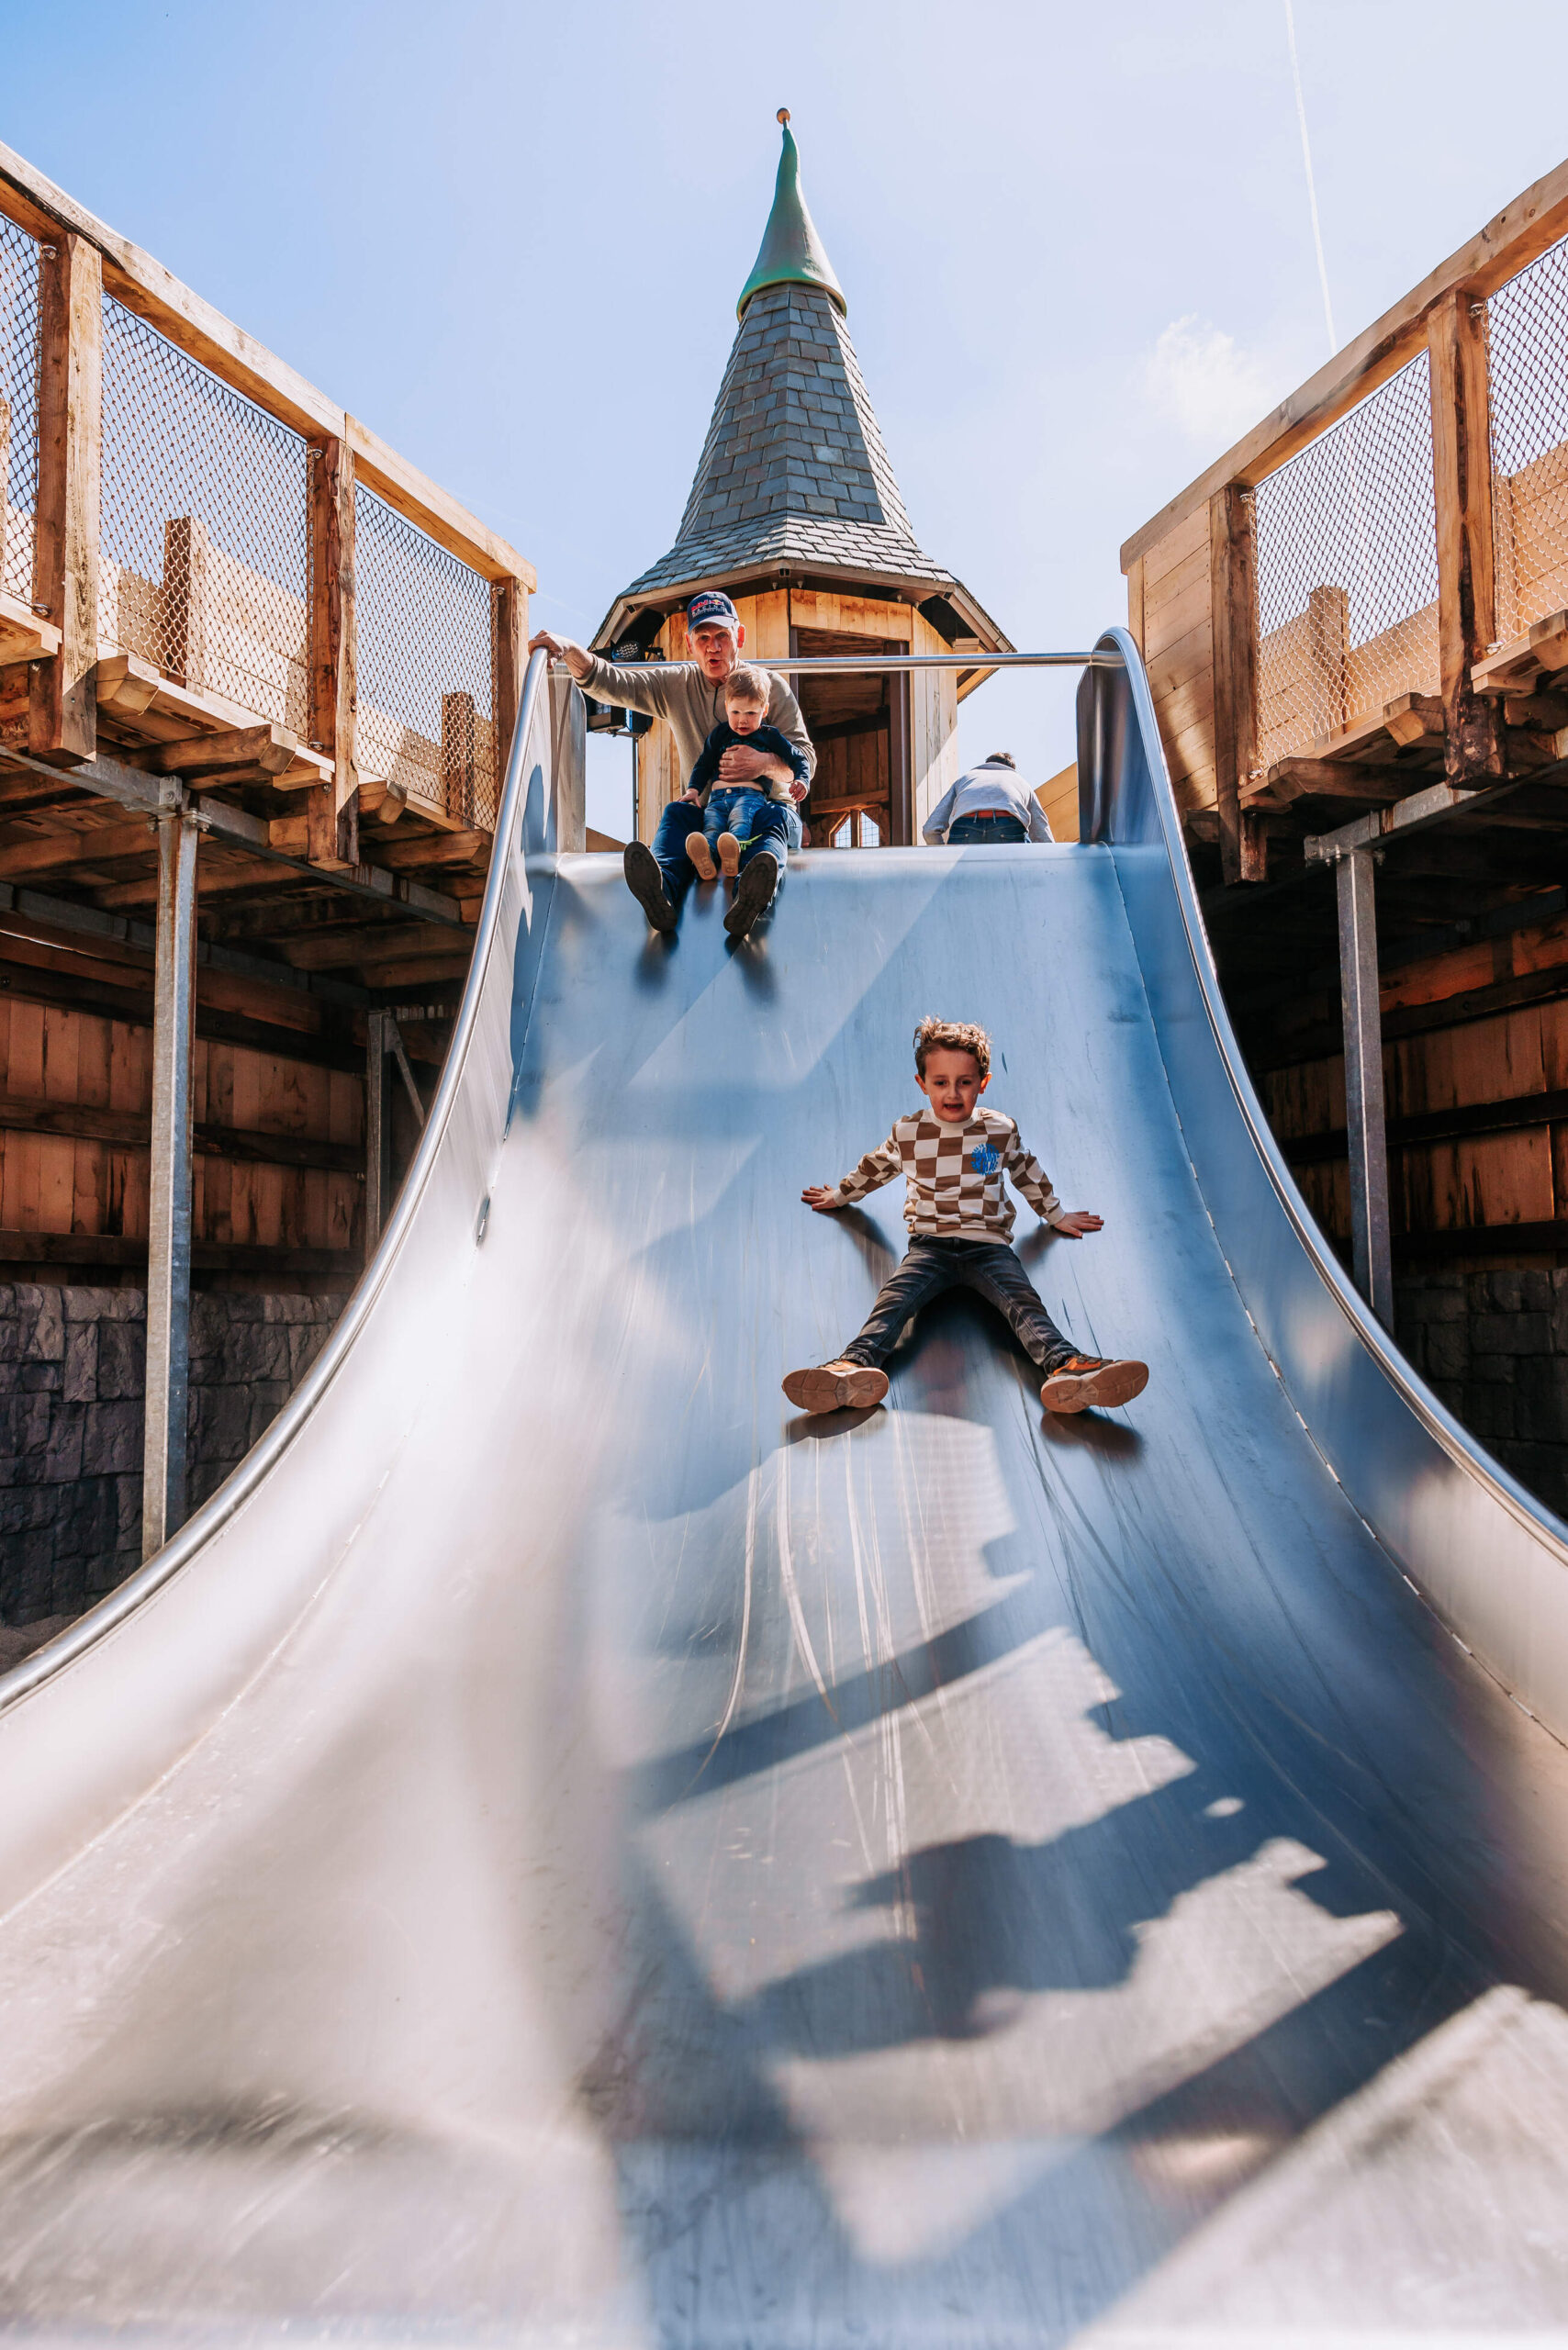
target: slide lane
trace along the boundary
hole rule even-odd
[[[249,1475],[58,1661],[1,1688],[0,2003],[14,2056],[0,2085],[0,2310],[44,2337],[131,2323],[166,2334],[382,2333],[688,2344],[1468,2339],[1568,2328],[1561,1745],[1454,1637],[1473,1579],[1501,1552],[1549,1595],[1561,1537],[1423,1402],[1320,1259],[1258,1143],[1194,956],[1132,670],[1085,696],[1086,774],[1105,840],[1086,849],[823,853],[801,859],[752,945],[729,947],[716,892],[690,899],[677,947],[649,939],[610,860],[549,855],[556,743],[534,672],[476,977],[424,1153],[353,1316]],[[903,1240],[897,1186],[833,1220],[797,1204],[802,1183],[835,1177],[911,1103],[910,1031],[924,1012],[984,1021],[999,1049],[991,1095],[1104,1234],[1073,1244],[1020,1224],[1020,1248],[1052,1311],[1086,1347],[1144,1353],[1151,1384],[1125,1412],[1058,1422],[990,1309],[951,1299],[903,1345],[886,1410],[806,1422],[779,1395],[782,1371],[843,1343]],[[1428,1500],[1376,1516],[1365,1455],[1404,1460]],[[1423,1589],[1422,1531],[1456,1513],[1484,1539],[1469,1561],[1448,1541]]]

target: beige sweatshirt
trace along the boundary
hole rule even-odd
[[[597,700],[642,711],[666,721],[674,731],[683,776],[689,777],[711,733],[724,716],[723,684],[709,680],[695,663],[611,664],[591,655],[588,677],[579,681],[585,694]],[[781,675],[771,673],[767,719],[805,757],[812,774],[817,757],[794,694]]]

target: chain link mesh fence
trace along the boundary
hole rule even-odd
[[[1436,694],[1439,682],[1436,528],[1428,358],[1424,352],[1331,429],[1258,486],[1255,497],[1259,643],[1258,684],[1260,758],[1265,770],[1412,691]]]
[[[33,595],[34,528],[38,482],[38,402],[39,353],[40,251],[36,240],[6,218],[0,218],[0,590],[29,604]]]
[[[1497,643],[1505,643],[1526,632],[1533,622],[1568,606],[1568,240],[1550,250],[1493,294],[1487,307]]]
[[[498,764],[492,698],[494,596],[489,583],[362,486],[355,490],[355,593],[358,635],[356,762],[362,780],[383,780],[426,810],[439,811],[462,826],[493,831],[498,803]]]
[[[173,681],[308,736],[308,664],[309,539],[308,449],[303,438],[220,381],[112,297],[104,300],[102,497],[98,634],[104,645],[141,657]]]

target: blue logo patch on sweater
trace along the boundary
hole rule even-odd
[[[971,1166],[976,1172],[988,1177],[997,1172],[1002,1164],[1001,1156],[995,1147],[988,1143],[977,1147],[971,1156]]]

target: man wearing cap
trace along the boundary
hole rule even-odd
[[[575,643],[546,631],[532,637],[528,647],[564,660],[572,676],[592,699],[664,719],[672,728],[683,773],[689,776],[710,734],[724,717],[724,685],[745,644],[745,630],[729,596],[709,588],[692,597],[685,614],[692,658],[685,662],[623,666],[605,661]],[[685,853],[688,835],[703,828],[699,795],[689,789],[661,813],[651,852],[641,841],[629,844],[624,854],[625,879],[655,929],[674,932],[682,898],[696,870]],[[756,750],[734,744],[723,752],[719,779],[725,784],[792,785],[792,772],[784,759]],[[815,755],[796,699],[782,676],[771,676],[767,720],[796,747],[814,772]],[[800,846],[799,819],[790,808],[790,838]]]

